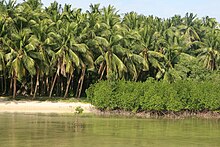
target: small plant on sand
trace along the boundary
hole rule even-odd
[[[82,114],[84,110],[81,106],[79,106],[75,108],[75,114]]]

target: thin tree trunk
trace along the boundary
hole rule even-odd
[[[7,80],[6,82],[7,78],[6,80],[6,75],[4,71],[4,90],[3,95],[6,94],[7,88]]]
[[[78,98],[79,88],[81,86],[79,86],[81,82],[81,76],[78,81],[78,83],[76,93],[75,97]]]
[[[54,85],[55,85],[58,74],[58,71],[57,71],[53,80],[53,82],[50,90],[49,97],[50,98],[51,98],[54,87]]]
[[[105,65],[104,68],[105,69],[103,69],[99,80],[102,80],[106,67]]]
[[[70,84],[69,90],[75,91],[74,90],[74,76],[73,76],[71,81]],[[73,91],[73,93],[74,93],[74,92]]]
[[[12,95],[13,91],[13,77],[11,77],[10,82],[9,96],[10,95]]]
[[[0,80],[1,78],[1,94],[0,95],[3,93],[4,89],[4,78],[2,74]]]
[[[43,75],[44,83],[44,97],[47,93],[46,92],[47,90],[46,79],[45,75]]]
[[[80,85],[80,89],[79,90],[78,97],[76,98],[80,98],[81,94],[84,81],[85,74],[84,72]]]
[[[39,84],[39,70],[37,68],[37,73],[36,82],[35,89],[33,97],[33,99],[35,99],[37,91]]]
[[[32,96],[34,91],[33,84],[33,77],[31,75],[31,84],[30,82],[31,86],[30,96]]]
[[[16,88],[17,80],[16,73],[14,73],[14,77],[12,78],[14,78],[13,87],[13,99],[15,99],[16,95],[16,90],[17,92]]]
[[[60,93],[60,76],[57,77],[56,90],[56,96],[61,96],[59,95]]]
[[[81,94],[83,84],[84,80],[85,72],[85,68],[83,68],[82,71],[81,76],[78,82],[78,85],[76,93],[76,98],[79,98]]]
[[[62,97],[64,90],[64,77],[62,75],[61,80],[61,89],[60,87],[61,91],[62,92],[60,92]]]
[[[70,75],[69,74],[69,79],[68,79],[65,92],[64,97],[65,99],[67,97],[69,88],[71,81],[72,76]]]
[[[100,74],[103,68],[104,63],[103,61],[100,65],[98,72],[98,74]]]
[[[49,83],[51,89],[51,86],[53,82],[55,76],[51,76],[51,79],[49,79],[50,82]],[[50,89],[48,90],[50,91]]]
[[[41,96],[43,96],[45,92],[45,84],[44,77],[40,78],[41,82],[40,81],[41,85],[40,88],[41,86]]]
[[[47,75],[46,80],[46,94],[47,96],[50,88],[49,85],[49,77]]]

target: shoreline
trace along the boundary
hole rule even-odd
[[[96,113],[97,110],[96,110],[94,106],[88,103],[76,102],[61,102],[43,101],[0,101],[0,113],[41,113],[75,113],[77,107],[81,107],[83,109],[83,113]]]
[[[126,111],[119,110],[109,111],[101,111],[95,108],[96,107],[90,104],[91,103],[75,102],[64,102],[42,101],[20,101],[22,100],[16,101],[17,100],[11,101],[5,100],[1,100],[0,103],[0,113],[46,113],[44,114],[54,113],[61,114],[76,113],[76,108],[79,107],[83,109],[83,114],[93,114],[99,116],[117,116],[128,117],[149,118],[158,118],[179,119],[188,118],[192,117],[210,119],[220,119],[220,112],[211,111],[193,112],[187,111],[175,112],[171,112],[165,111],[167,112],[154,111],[144,112],[134,113]]]
[[[212,111],[196,111],[198,112],[183,111],[177,112],[169,111],[163,112],[165,111],[150,111],[134,113],[126,111],[119,110],[116,110],[112,111],[100,111],[97,113],[96,114],[100,116],[114,116],[131,117],[142,118],[163,119],[178,119],[193,118],[210,119],[220,119],[220,112]]]

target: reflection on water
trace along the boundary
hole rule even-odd
[[[0,116],[0,139],[1,147],[10,147],[41,146],[67,147],[71,146],[78,147],[123,147],[123,145],[127,147],[165,146],[173,147],[180,146],[185,146],[189,147],[200,146],[214,147],[220,146],[220,120],[190,119],[179,120],[157,119],[148,119],[126,118],[107,118],[92,116],[61,115],[31,114],[1,114]]]

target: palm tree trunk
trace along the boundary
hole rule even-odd
[[[41,85],[41,87],[40,85],[41,89],[41,96],[43,96],[45,92],[45,84],[44,77],[40,78],[41,83],[40,81]]]
[[[33,99],[35,99],[37,91],[39,84],[39,70],[37,68],[37,73],[36,82],[35,89],[33,97]]]
[[[49,77],[47,75],[46,80],[46,94],[47,96],[50,88],[49,85]]]
[[[104,64],[104,63],[103,61],[100,65],[98,72],[98,74],[100,74],[103,68]]]
[[[82,75],[83,73],[82,77],[79,91],[78,98],[80,98],[81,94],[84,81],[85,75],[85,69],[83,69],[83,71]]]
[[[57,77],[56,91],[56,96],[60,96],[60,76]]]
[[[9,95],[12,95],[13,91],[12,88],[13,90],[13,77],[11,77],[10,82]]]
[[[78,83],[76,93],[75,97],[78,98],[79,88],[81,86],[79,86],[81,82],[81,76],[78,81]]]
[[[71,81],[72,77],[73,76],[69,75],[69,79],[68,79],[65,92],[64,97],[65,99],[67,97],[69,88]]]
[[[60,94],[63,95],[64,89],[64,77],[62,75],[61,80],[61,89],[60,87],[61,91]]]
[[[14,80],[13,85],[13,99],[15,99],[17,90],[16,91],[17,80],[16,73],[14,73],[13,80]]]
[[[58,68],[54,78],[53,81],[50,91],[49,96],[49,98],[51,98],[54,87],[54,85],[55,85],[58,74],[58,72],[59,68]]]
[[[6,94],[7,88],[7,81],[5,71],[4,72],[4,90],[3,95]]]
[[[76,95],[77,98],[80,98],[83,84],[84,80],[85,72],[85,68],[83,68],[82,71],[81,76],[78,82],[78,85]]]
[[[106,69],[106,66],[104,66],[104,69],[103,69],[99,80],[102,80],[104,73]]]
[[[34,95],[33,94],[34,89],[33,86],[33,76],[31,76],[31,81],[30,85],[31,83],[31,87],[30,96]]]

